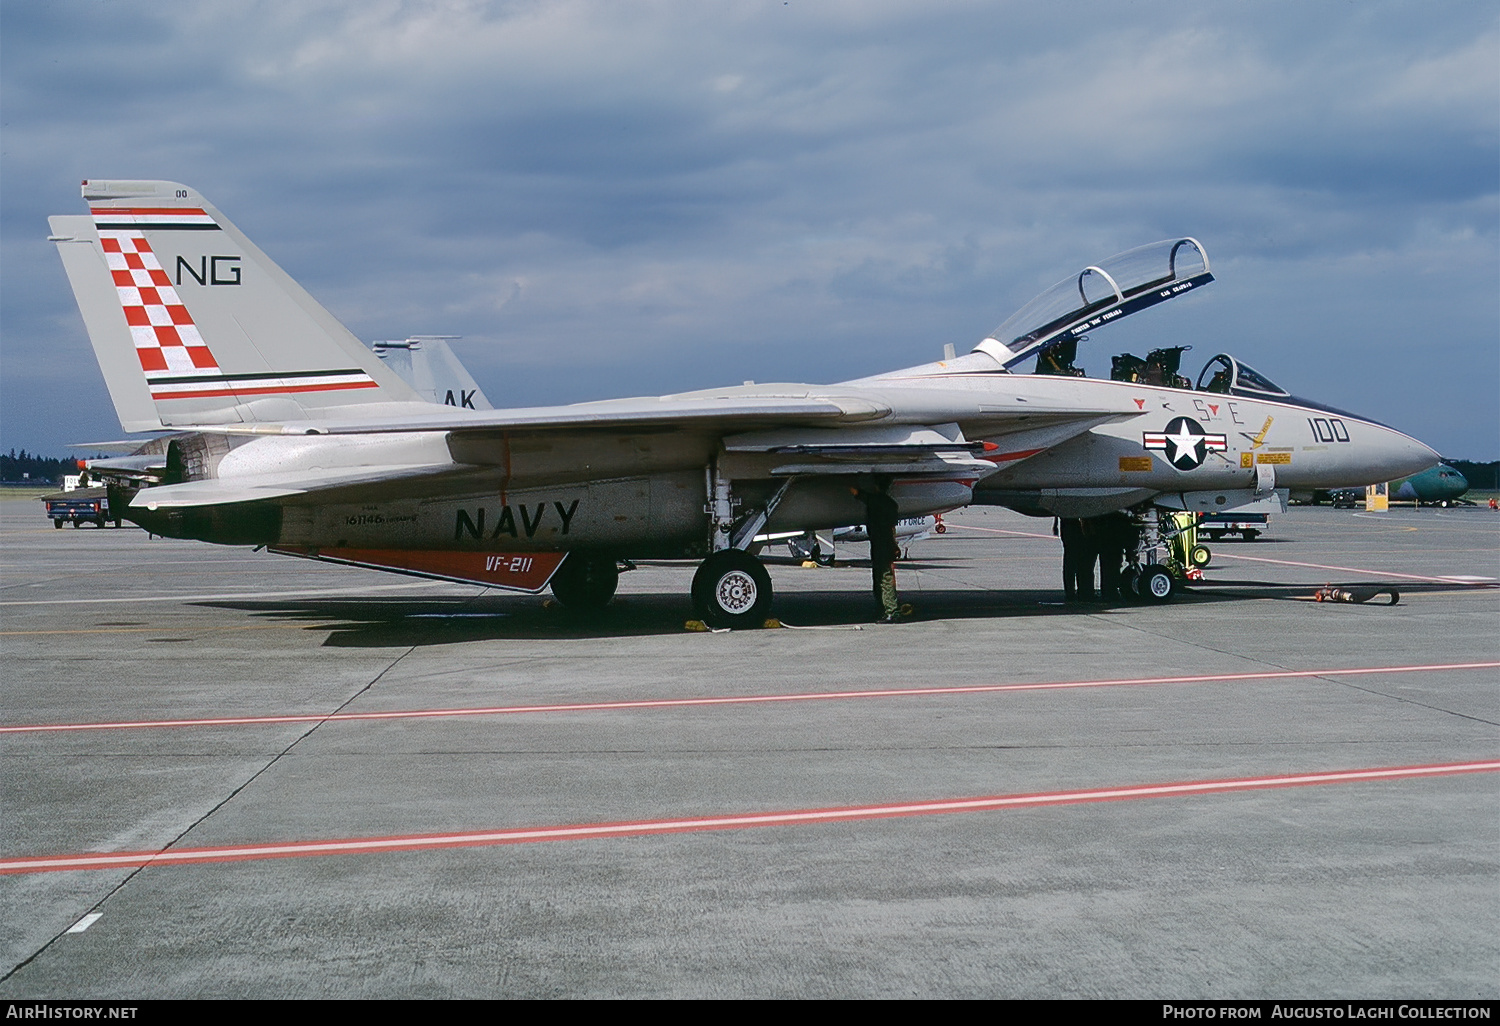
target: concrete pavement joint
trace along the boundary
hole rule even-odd
[[[191,832],[225,806],[321,726],[327,717],[313,723],[254,773],[181,831],[161,848],[163,852],[171,850]],[[392,669],[416,649],[414,645],[399,655],[370,680],[336,708],[329,716],[340,712],[369,690]],[[73,931],[71,926],[59,932],[0,977],[0,982],[4,982]],[[130,871],[89,908],[89,913],[102,915],[103,906],[144,869],[144,865]]]

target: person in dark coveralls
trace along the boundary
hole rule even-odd
[[[902,619],[895,580],[894,563],[900,552],[895,530],[899,518],[898,505],[883,489],[850,489],[864,504],[866,511],[866,533],[870,544],[873,594],[881,614],[880,623],[897,623]]]
[[[1094,567],[1097,557],[1092,541],[1085,533],[1083,521],[1075,518],[1062,518],[1059,524],[1059,534],[1063,547],[1063,572],[1065,601],[1091,601],[1095,598],[1094,585]]]
[[[1121,598],[1121,580],[1123,566],[1128,552],[1134,549],[1138,539],[1138,529],[1129,516],[1118,511],[1094,519],[1091,523],[1095,537],[1100,563],[1100,594],[1102,599],[1109,601]]]

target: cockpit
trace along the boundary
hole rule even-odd
[[[1207,253],[1197,239],[1183,238],[1141,246],[1087,267],[1043,292],[996,328],[976,347],[1011,371],[1035,357],[1035,374],[1084,377],[1084,371],[1076,366],[1078,346],[1093,329],[1197,289],[1213,281]],[[1181,373],[1183,355],[1191,345],[1153,349],[1143,358],[1127,352],[1112,357],[1110,376],[1112,380],[1257,398],[1288,398],[1289,393],[1229,354],[1217,354],[1204,366],[1195,383]]]
[[[1238,395],[1250,398],[1285,399],[1290,398],[1290,394],[1263,375],[1227,354],[1218,354],[1208,362],[1198,376],[1196,387],[1199,391]]]

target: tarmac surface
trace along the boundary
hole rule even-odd
[[[976,508],[950,516],[948,533],[915,543],[898,577],[915,622],[872,626],[867,567],[810,568],[772,565],[783,630],[689,632],[688,565],[646,565],[624,576],[614,606],[594,621],[526,597],[107,529],[50,529],[37,501],[0,501],[0,871],[0,997],[132,999],[191,997],[775,997],[1496,998],[1500,983],[1500,516],[1487,509],[1287,512],[1258,542],[1218,541],[1207,581],[1168,605],[1062,605],[1059,548],[1047,521]],[[1397,585],[1399,605],[1312,603],[1326,582]]]

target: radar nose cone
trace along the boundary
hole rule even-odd
[[[1388,481],[1417,474],[1440,463],[1442,458],[1436,451],[1420,441],[1393,429],[1387,429],[1386,435],[1382,438],[1378,454],[1378,461]]]

